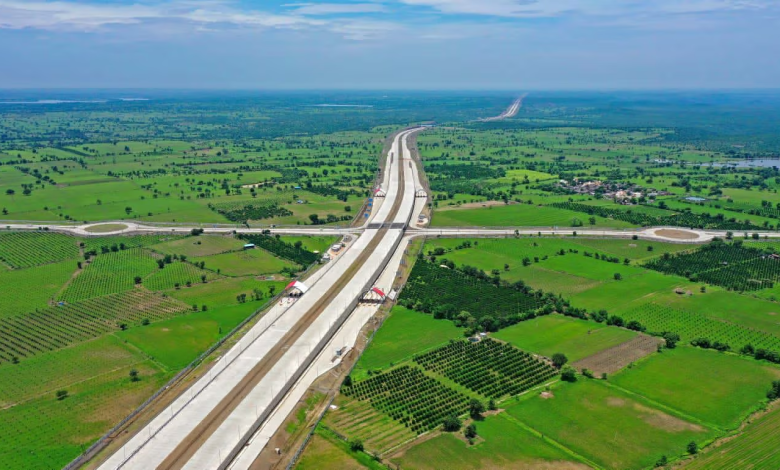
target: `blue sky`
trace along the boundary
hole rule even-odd
[[[104,88],[371,89],[503,89],[507,90],[572,89],[739,88],[780,88],[780,0],[368,0],[321,2],[253,0],[0,0],[0,88]]]

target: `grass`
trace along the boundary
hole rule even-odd
[[[262,305],[258,303],[247,303],[231,307],[227,307],[189,314],[189,315],[160,322],[147,326],[139,327],[116,333],[117,336],[138,348],[170,369],[175,369],[184,367],[215,342],[229,332],[254,311]]]
[[[681,347],[673,350],[666,350],[610,378],[610,382],[660,403],[722,428],[734,428],[763,401],[771,381],[780,378],[780,368],[742,357],[689,347]]]
[[[42,394],[53,394],[56,390],[66,388],[70,385],[119,369],[145,361],[144,356],[112,335],[108,335],[101,338],[57,351],[49,352],[27,359],[15,365],[0,367],[0,408],[25,401]]]
[[[570,455],[528,431],[503,413],[495,416],[490,416],[476,424],[479,439],[476,445],[470,446],[461,438],[452,433],[444,433],[414,446],[407,450],[399,457],[390,460],[401,467],[423,470],[435,470],[445,468],[455,470],[518,468],[531,470],[538,469],[557,468],[571,470],[590,467],[574,460]]]
[[[154,246],[154,250],[162,253],[174,255],[184,255],[191,258],[207,256],[242,249],[244,243],[230,236],[203,235],[196,237],[191,237],[165,242]]]
[[[564,353],[571,363],[629,340],[636,336],[635,332],[591,322],[553,314],[522,322],[503,329],[491,336],[506,341],[523,350],[538,353],[548,357],[558,352]]]
[[[710,449],[699,455],[684,468],[690,470],[733,469],[771,469],[780,468],[780,454],[777,450],[777,436],[780,429],[780,408],[776,408],[755,420],[740,434],[716,447]]]
[[[554,397],[545,399],[537,395],[528,396],[513,405],[507,407],[508,414],[553,440],[605,468],[618,470],[648,467],[665,454],[670,458],[684,453],[686,444],[691,441],[703,442],[714,434],[711,429],[684,420],[654,408],[624,392],[607,386],[596,380],[582,379],[575,383],[562,383],[552,389]]]
[[[75,261],[64,261],[57,263],[17,270],[7,271],[0,269],[0,286],[2,286],[2,294],[0,298],[0,317],[16,316],[31,312],[37,309],[47,307],[51,299],[55,298],[66,282],[71,278],[77,267]]]
[[[375,335],[371,343],[361,357],[356,366],[354,374],[359,377],[369,370],[382,369],[422,351],[442,344],[451,339],[463,337],[462,330],[454,326],[451,321],[434,319],[431,315],[422,314],[396,305],[389,317]]]
[[[128,225],[122,224],[98,224],[100,225],[95,225],[85,228],[85,231],[92,233],[104,233],[118,231],[126,229]]]
[[[514,204],[510,205],[471,209],[448,208],[435,210],[431,225],[435,227],[460,226],[507,226],[548,227],[571,228],[577,230],[573,225],[574,219],[587,223],[588,215],[572,211],[548,207],[543,207],[527,204]],[[582,228],[625,228],[634,226],[625,222],[598,217],[595,225]]]
[[[191,261],[196,262],[204,261],[206,268],[213,271],[217,271],[224,275],[233,276],[260,275],[265,274],[276,273],[287,267],[297,267],[294,263],[278,258],[266,251],[261,249],[255,248],[255,249],[243,251],[226,253],[199,258],[195,258]]]
[[[203,284],[194,284],[189,288],[182,286],[180,290],[170,290],[167,294],[188,304],[206,305],[210,308],[224,306],[232,306],[238,304],[236,296],[243,293],[250,299],[254,290],[258,289],[267,298],[273,297],[271,293],[273,287],[273,293],[280,293],[287,283],[276,281],[259,281],[252,277],[242,277],[238,278],[223,278]]]
[[[132,382],[129,377],[130,367],[122,368],[66,387],[69,397],[58,401],[52,392],[24,403],[0,411],[0,423],[4,437],[0,442],[0,470],[48,470],[52,468],[61,468],[78,455],[104,432],[138,406],[168,379],[169,375],[160,371],[156,366],[148,362],[131,366],[139,371],[140,381]]]

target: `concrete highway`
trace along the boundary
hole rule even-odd
[[[485,122],[499,121],[508,118],[514,117],[517,113],[522,105],[523,100],[526,96],[525,94],[518,98],[503,112],[500,115],[492,117],[479,119],[480,121]]]
[[[406,142],[411,130],[398,134],[389,153],[384,190],[386,194],[355,241],[334,261],[305,281],[310,289],[298,299],[286,299],[274,307],[230,350],[212,368],[101,465],[100,469],[197,469],[248,468],[267,440],[281,423],[296,399],[328,365],[335,351],[334,340],[342,347],[353,343],[359,328],[373,312],[361,306],[356,308],[358,299],[377,282],[389,286],[396,270],[405,246],[401,241],[407,223],[425,205],[425,198],[415,198],[415,191],[419,186]]]
[[[337,257],[303,281],[309,289],[299,297],[286,297],[274,306],[229,350],[189,387],[100,464],[100,470],[130,469],[193,470],[258,468],[257,457],[317,377],[339,364],[341,355],[353,346],[363,325],[377,312],[378,305],[358,302],[371,287],[377,287],[387,294],[392,289],[403,254],[412,237],[509,237],[521,235],[576,236],[631,238],[688,243],[705,243],[716,237],[725,237],[727,232],[666,227],[625,230],[604,230],[583,228],[477,227],[415,228],[414,224],[425,207],[427,198],[409,148],[409,137],[423,128],[416,128],[397,133],[388,152],[380,190],[384,197],[376,197],[370,214],[362,227],[342,228],[313,226],[275,227],[270,231],[280,234],[351,236],[353,240]],[[81,236],[101,236],[135,233],[187,233],[193,228],[203,228],[205,233],[259,232],[268,228],[244,228],[228,226],[146,225],[134,222],[117,221],[122,227],[110,232],[93,233],[90,225],[39,224],[31,223],[4,224],[12,230],[36,230],[42,227]],[[515,114],[522,101],[520,97],[503,115]],[[780,238],[780,232],[757,232],[761,238]]]

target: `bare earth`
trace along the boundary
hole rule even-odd
[[[647,335],[641,334],[630,340],[592,355],[572,364],[575,369],[579,371],[586,368],[592,371],[597,377],[604,373],[611,374],[616,372],[633,362],[642,358],[656,351],[658,344],[663,340]]]
[[[661,229],[656,231],[655,230],[655,235],[662,237],[673,239],[686,240],[690,240],[699,238],[698,234],[689,231],[676,229]]]

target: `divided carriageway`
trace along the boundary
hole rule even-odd
[[[316,362],[319,368],[328,366],[317,359],[323,354],[330,356],[333,337],[348,323],[358,300],[366,290],[372,287],[383,272],[395,272],[397,266],[388,266],[392,262],[400,262],[398,255],[404,248],[401,243],[406,226],[425,206],[425,198],[415,198],[417,172],[407,146],[407,137],[418,129],[398,133],[388,156],[386,195],[360,236],[311,285],[309,291],[292,304],[276,305],[223,357],[211,369],[104,462],[100,469],[196,469],[249,468],[262,447],[263,436],[270,435],[281,422],[275,411],[286,403],[290,392],[307,387],[322,370],[312,375],[310,367]],[[340,341],[348,341],[350,335],[341,334]]]

